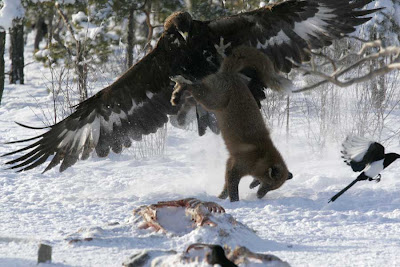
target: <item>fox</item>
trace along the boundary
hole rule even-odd
[[[229,155],[226,163],[225,182],[222,191],[218,197],[225,200],[228,196],[231,202],[238,201],[239,197],[238,185],[242,177],[249,175],[255,179],[250,186],[251,188],[260,185],[256,194],[259,199],[265,196],[269,191],[277,189],[283,185],[286,180],[291,179],[292,175],[289,171],[283,158],[271,140],[269,131],[265,123],[256,101],[248,87],[248,80],[239,72],[245,69],[251,68],[257,75],[263,86],[279,92],[290,92],[293,87],[291,81],[278,74],[275,70],[273,64],[265,54],[255,48],[243,46],[233,49],[229,56],[224,57],[219,70],[198,81],[191,81],[181,76],[170,77],[175,83],[171,99],[171,105],[177,105],[183,93],[188,92],[193,96],[195,100],[207,110],[215,114],[220,131]]]

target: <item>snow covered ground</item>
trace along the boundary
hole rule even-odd
[[[287,143],[285,136],[274,133],[273,138],[284,157],[294,177],[278,190],[268,193],[262,200],[256,198],[256,191],[248,188],[251,178],[244,178],[240,185],[240,202],[233,203],[216,197],[222,188],[227,154],[221,137],[210,134],[200,138],[195,133],[173,128],[169,124],[166,153],[163,157],[136,160],[129,149],[118,155],[113,154],[104,160],[93,156],[86,161],[81,161],[60,175],[57,168],[41,175],[42,168],[18,174],[1,166],[0,181],[0,266],[36,266],[38,245],[42,242],[53,246],[53,263],[45,266],[119,266],[131,255],[144,249],[172,249],[182,252],[190,243],[219,241],[205,230],[193,231],[181,236],[167,236],[147,230],[138,230],[132,220],[132,210],[139,206],[159,201],[192,197],[219,203],[236,219],[256,231],[258,238],[238,234],[235,239],[238,245],[243,243],[255,252],[271,253],[294,266],[400,266],[400,162],[395,163],[384,172],[381,183],[365,182],[357,184],[335,202],[328,204],[329,199],[357,176],[340,160],[340,143],[330,143],[325,151],[316,153],[311,150],[300,127],[291,135]],[[7,85],[0,108],[0,155],[15,149],[17,145],[5,145],[4,142],[30,137],[40,132],[19,127],[14,121],[41,127],[41,107],[51,100],[43,84],[44,76],[49,71],[36,62],[26,67],[26,85]],[[79,237],[94,237],[93,241],[69,244],[68,240]],[[399,152],[400,147],[392,145],[386,149]],[[31,61],[31,52],[27,51],[27,62]],[[4,163],[6,159],[1,158],[0,162]]]

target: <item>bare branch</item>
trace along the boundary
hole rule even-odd
[[[382,48],[382,44],[381,40],[375,40],[371,42],[368,42],[364,44],[363,45],[361,49],[357,54],[358,55],[362,55],[366,53],[367,49],[372,48]]]
[[[315,69],[316,64],[315,63],[315,57],[320,57],[325,59],[329,62],[322,63],[324,64],[319,65],[319,67],[326,65],[328,63],[330,63],[335,71],[336,69],[337,71],[337,65],[336,61],[327,55],[324,54],[320,52],[313,51],[308,49],[304,49],[305,52],[311,55],[311,58],[310,63],[312,68]]]
[[[75,37],[75,32],[70,23],[67,17],[61,9],[58,2],[57,3],[56,1],[55,6],[57,10],[64,22],[67,27],[67,28],[71,34],[75,42],[79,42],[78,41]]]
[[[321,78],[322,80],[314,84],[296,90],[292,93],[298,93],[308,91],[328,82],[332,83],[340,87],[347,87],[357,83],[364,82],[385,74],[397,69],[400,69],[400,62],[399,58],[400,52],[400,47],[395,46],[383,47],[381,40],[377,40],[369,42],[365,42],[357,53],[349,53],[336,60],[320,52],[316,52],[308,50],[307,51],[311,56],[310,62],[304,64],[296,62],[293,60],[288,58],[299,70],[305,73]],[[387,64],[372,70],[358,77],[352,77],[349,79],[339,80],[340,77],[350,72],[350,71],[363,66],[367,63],[370,63],[378,59],[387,59]],[[330,73],[321,72],[322,66],[327,64],[327,60],[332,66],[333,71]],[[351,56],[357,57],[349,66],[344,66],[345,59]],[[326,60],[321,64],[316,64],[316,60],[317,56]],[[371,49],[378,50],[376,52],[371,53]],[[363,42],[365,40],[358,40]]]
[[[371,40],[363,39],[359,37],[355,36],[350,36],[342,34],[342,35],[340,36],[345,37],[348,39],[353,39],[358,41],[362,43],[367,43],[371,42]]]

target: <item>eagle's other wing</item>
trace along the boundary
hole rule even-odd
[[[245,45],[256,47],[266,53],[274,63],[277,70],[285,72],[289,72],[292,67],[292,63],[285,58],[290,58],[297,62],[305,61],[309,59],[309,55],[303,51],[307,48],[315,49],[332,44],[332,40],[340,38],[343,34],[347,34],[353,32],[356,26],[361,24],[371,19],[364,16],[376,11],[378,9],[368,10],[359,10],[373,0],[364,0],[349,2],[349,0],[289,0],[274,5],[270,5],[248,12],[210,21],[208,25],[213,33],[217,36],[223,37],[226,43],[231,42],[232,46]]]
[[[16,141],[9,143],[18,143],[35,140],[33,143],[21,149],[2,155],[7,156],[22,152],[24,155],[5,163],[11,165],[10,169],[28,170],[44,163],[50,156],[54,156],[44,171],[48,170],[61,163],[60,172],[76,163],[78,159],[86,159],[94,149],[99,157],[106,157],[111,149],[115,153],[120,153],[123,147],[129,147],[132,140],[141,140],[142,136],[156,131],[168,121],[167,114],[176,113],[178,109],[170,104],[170,100],[172,89],[172,84],[169,77],[176,74],[173,69],[180,57],[179,41],[169,40],[167,35],[163,35],[160,39],[156,48],[142,59],[112,84],[86,100],[77,105],[76,109],[69,117],[50,127],[50,130],[38,136],[24,140]]]
[[[342,158],[344,158],[347,165],[351,166],[354,172],[359,172],[365,169],[367,165],[375,161],[384,159],[385,153],[385,149],[381,144],[362,137],[354,136],[348,136],[342,145],[343,147],[342,154]]]

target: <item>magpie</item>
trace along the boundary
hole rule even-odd
[[[341,152],[345,163],[351,167],[354,172],[362,172],[359,176],[347,186],[330,199],[328,203],[334,201],[357,182],[365,180],[379,182],[381,177],[380,173],[387,167],[397,159],[400,158],[400,155],[396,153],[389,153],[385,154],[385,148],[379,143],[362,137],[352,136],[348,136],[342,145],[343,149]]]

